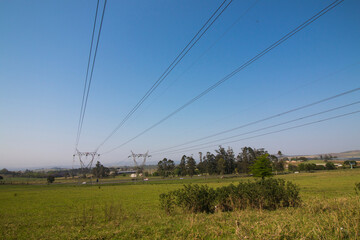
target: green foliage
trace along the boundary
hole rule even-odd
[[[269,159],[269,155],[267,154],[265,154],[258,157],[257,157],[255,162],[250,168],[252,173],[254,177],[261,177],[263,180],[265,177],[269,177],[273,175],[272,172],[272,164],[270,160]]]
[[[178,176],[186,176],[187,172],[186,167],[186,157],[187,156],[183,155],[180,161],[180,163],[178,167]]]
[[[316,170],[317,166],[315,163],[300,163],[298,166],[299,171],[305,171],[309,172],[315,170]]]
[[[195,184],[195,185],[190,184],[188,185],[184,185],[184,189],[180,189],[167,193],[169,194],[160,194],[160,206],[168,213],[173,210],[175,205],[180,207],[187,212],[198,213],[200,212],[213,213],[215,209],[215,203],[216,195],[215,190],[211,188],[206,185],[199,185]]]
[[[355,184],[355,188],[356,194],[360,195],[360,182],[356,183]]]
[[[288,170],[293,172],[298,171],[298,166],[290,164],[288,166]]]
[[[0,180],[4,179],[2,178],[4,177],[0,175]]]
[[[346,160],[345,162],[344,160],[344,165],[351,166],[349,165],[356,166],[357,166],[357,162],[353,160]]]
[[[174,209],[175,203],[175,198],[174,194],[169,194],[163,193],[159,195],[160,201],[160,208],[162,209],[168,214],[172,213]]]
[[[53,175],[49,175],[47,178],[47,183],[51,184],[52,183],[55,181],[55,177]]]
[[[232,149],[233,148],[228,147],[227,151],[226,149],[222,147],[220,145],[218,150],[216,150],[216,154],[215,158],[217,162],[217,170],[218,174],[230,174],[234,173],[236,165],[235,162],[235,155]],[[219,169],[220,166],[220,171]],[[219,162],[220,160],[220,164]]]
[[[225,164],[225,160],[222,158],[221,158],[218,160],[217,167],[218,174],[223,175],[225,172],[225,166],[226,168]]]
[[[283,172],[285,169],[285,163],[283,159],[277,160],[279,159],[275,159],[272,163],[273,163],[273,169],[276,171]]]
[[[323,165],[316,165],[315,171],[316,170],[326,170],[326,167]]]
[[[336,169],[336,168],[335,164],[331,162],[327,162],[325,166],[326,170],[332,170]]]
[[[249,208],[267,209],[272,210],[282,207],[294,207],[300,205],[299,187],[292,183],[285,181],[282,179],[265,179],[252,182],[246,182],[240,183],[236,186],[232,184],[228,186],[220,187],[215,189],[211,188],[206,185],[184,185],[184,188],[160,195],[160,207],[168,213],[172,212],[175,208],[175,206],[180,207],[184,212],[200,213],[198,212],[213,213],[217,209],[221,211],[228,211],[241,210]]]
[[[305,157],[301,156],[303,157],[294,157],[290,159],[293,161],[308,161],[309,159]]]
[[[158,162],[158,168],[157,172],[158,172],[160,176],[164,177],[168,177],[169,176],[174,175],[175,165],[174,161],[170,160],[171,159],[164,158],[163,160]]]
[[[196,166],[196,162],[193,157],[187,157],[186,166],[187,174],[191,177],[195,174]]]
[[[95,166],[92,170],[93,175],[97,178],[101,178],[109,176],[110,172],[110,169],[106,167],[104,167],[98,160]]]
[[[238,183],[238,186],[232,185],[220,188],[217,189],[218,195],[218,206],[220,210],[225,211],[239,209],[254,208],[274,210],[280,207],[294,207],[300,205],[299,187],[289,181],[285,181],[282,179],[270,179],[272,178],[251,182]]]

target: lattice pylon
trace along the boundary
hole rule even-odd
[[[136,154],[132,151],[130,152],[133,153],[129,156],[128,156],[129,158],[132,157],[134,162],[137,173],[138,174],[142,173],[143,171],[144,166],[146,162],[147,157],[151,157],[152,156],[147,153],[150,151],[148,151],[144,154]],[[139,165],[136,159],[141,158],[142,156],[143,160],[140,166]]]
[[[101,155],[96,152],[80,152],[80,151],[76,149],[76,154],[72,155],[74,156],[74,159],[77,155],[78,157],[81,169],[81,172],[84,177],[85,174],[85,177],[87,173],[91,173],[92,166],[95,158],[99,158],[100,156]],[[87,159],[90,158],[89,160]]]

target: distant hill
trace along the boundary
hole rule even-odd
[[[290,157],[300,157],[313,158],[317,158],[321,155],[323,155],[324,157],[325,154],[335,156],[340,159],[353,158],[360,158],[360,150],[350,150],[352,151],[348,151],[337,153],[322,153],[311,155],[297,155],[287,156]]]

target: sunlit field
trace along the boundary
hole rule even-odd
[[[360,169],[340,170],[282,175],[277,177],[292,181],[301,187],[302,207],[273,210],[246,210],[231,212],[216,212],[212,214],[193,214],[177,211],[168,216],[159,206],[159,194],[182,187],[183,181],[207,184],[212,187],[222,186],[237,182],[250,180],[252,178],[215,178],[193,177],[193,179],[146,182],[133,182],[120,184],[84,185],[65,184],[39,185],[0,185],[0,225],[1,239],[182,239],[237,239],[355,239],[360,238],[360,200],[354,189],[354,182],[360,182]]]

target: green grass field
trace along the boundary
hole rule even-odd
[[[303,202],[302,206],[297,208],[279,209],[274,211],[262,210],[247,210],[232,212],[217,212],[213,214],[189,214],[177,212],[171,215],[165,214],[159,207],[159,194],[179,188],[185,183],[192,182],[216,187],[251,179],[249,178],[210,178],[196,177],[192,179],[129,183],[93,185],[56,184],[50,185],[0,185],[0,239],[7,239],[360,239],[360,198],[355,194],[354,183],[360,181],[360,169],[342,170],[282,175],[277,177],[292,181],[300,186]]]

